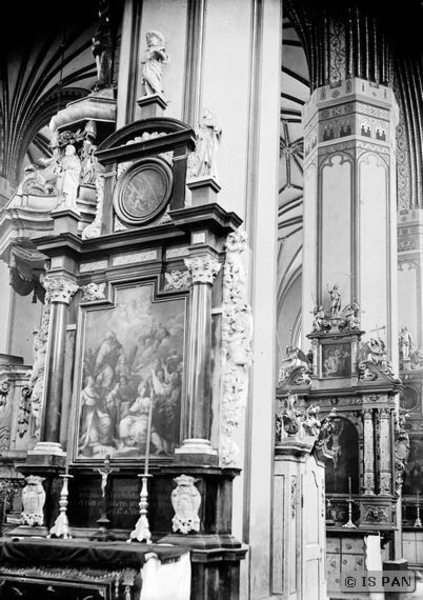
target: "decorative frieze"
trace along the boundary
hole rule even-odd
[[[200,525],[199,510],[201,503],[201,496],[195,484],[199,479],[189,476],[183,474],[173,480],[177,483],[177,488],[172,491],[171,497],[171,501],[175,514],[172,520],[172,525],[173,531],[188,535],[191,531],[200,532]]]
[[[97,271],[100,270],[104,270],[108,268],[108,260],[102,260],[98,261],[94,261],[85,263],[81,263],[79,269],[80,273],[84,273]]]
[[[113,266],[119,266],[141,262],[147,262],[153,260],[157,260],[158,256],[157,250],[152,250],[150,251],[138,252],[121,254],[114,257],[113,256],[112,263]]]

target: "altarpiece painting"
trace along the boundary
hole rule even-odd
[[[170,457],[179,441],[180,431],[186,302],[184,298],[154,299],[154,283],[133,286],[115,286],[114,306],[92,306],[82,309],[82,363],[79,367],[78,433],[76,447],[76,460],[103,459],[107,456],[113,459],[132,459],[145,456],[148,435],[150,439],[149,449],[151,457]]]

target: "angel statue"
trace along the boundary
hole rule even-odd
[[[151,30],[146,33],[147,48],[141,60],[142,68],[142,82],[145,96],[150,96],[156,94],[163,96],[164,90],[162,80],[162,74],[163,64],[169,62],[169,58],[165,48],[165,41],[163,35],[158,31]]]

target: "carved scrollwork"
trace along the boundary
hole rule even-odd
[[[385,344],[381,339],[370,338],[370,340],[363,343],[360,348],[358,359],[359,380],[371,381],[381,378],[393,382],[393,381],[398,382],[400,381],[395,375],[391,364],[386,355]]]
[[[21,391],[21,396],[19,409],[18,416],[17,426],[17,430],[18,436],[22,438],[28,430],[30,420],[31,410],[31,396],[32,392],[30,386],[24,386]]]
[[[96,177],[95,182],[97,193],[97,199],[96,212],[95,217],[93,222],[86,226],[82,232],[81,236],[83,240],[91,239],[99,237],[101,233],[102,218],[102,214],[104,191],[104,176],[100,174]]]
[[[0,449],[9,449],[10,431],[11,417],[12,407],[12,403],[8,397],[10,389],[10,382],[7,380],[3,380],[0,385]]]

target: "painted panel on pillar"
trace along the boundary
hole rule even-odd
[[[346,304],[351,295],[350,288],[351,274],[351,159],[345,155],[337,154],[330,158],[322,169],[322,194],[321,203],[322,207],[321,240],[321,255],[322,259],[320,283],[324,301],[327,286],[331,287],[335,284],[338,284],[343,299]]]
[[[85,460],[105,458],[108,454],[112,459],[132,459],[145,456],[148,431],[150,431],[150,453],[152,457],[170,457],[179,442],[186,310],[184,298],[159,299],[155,297],[153,283],[116,287],[113,305],[83,308],[80,335],[81,351],[76,354],[83,357],[79,370],[78,434],[76,442],[76,458]]]
[[[361,297],[359,303],[363,309],[362,318],[362,329],[368,332],[377,327],[387,325],[387,299],[389,295],[387,276],[387,258],[388,246],[387,233],[388,229],[387,216],[387,169],[380,156],[369,154],[360,160],[359,169],[360,237],[360,281]]]
[[[417,267],[413,262],[403,261],[399,266],[398,274],[399,306],[398,324],[400,329],[405,325],[410,333],[413,340],[417,347],[419,345],[418,308],[417,300],[418,296],[418,274]]]
[[[316,292],[317,286],[316,282],[317,264],[317,230],[316,226],[317,220],[317,168],[311,164],[305,172],[304,187],[303,231],[303,276],[302,280],[303,290],[303,295],[302,330],[304,336],[311,332],[313,319],[312,311],[316,304]]]

